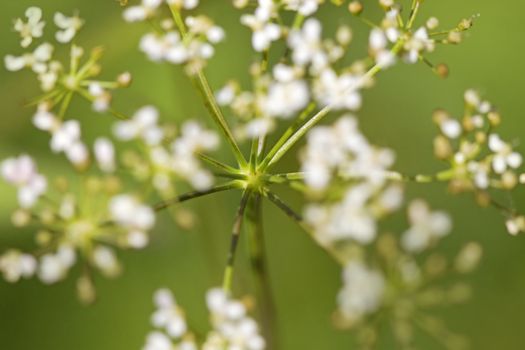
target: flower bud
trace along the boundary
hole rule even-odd
[[[348,8],[349,12],[354,15],[358,15],[361,14],[364,8],[361,2],[359,1],[353,1],[349,3]]]

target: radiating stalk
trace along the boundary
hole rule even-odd
[[[255,285],[257,301],[261,322],[262,331],[263,335],[267,342],[267,350],[275,350],[279,348],[278,339],[277,311],[273,296],[270,278],[268,274],[267,258],[265,244],[262,216],[262,199],[260,194],[252,196],[249,201],[246,214],[248,239],[250,254],[250,260],[253,273],[255,280]]]
[[[194,191],[183,194],[176,197],[156,204],[153,207],[155,211],[159,211],[167,208],[173,205],[193,199],[215,193],[229,190],[241,187],[240,186],[238,181],[230,181],[230,182],[220,185],[215,186],[207,190],[199,191]]]
[[[293,124],[288,127],[287,129],[264,158],[259,167],[263,169],[267,166],[270,161],[289,138],[291,136],[299,129],[305,120],[315,108],[316,104],[312,102],[306,108],[298,117]]]
[[[251,193],[249,190],[245,190],[242,196],[235,218],[233,226],[231,235],[230,246],[227,258],[226,267],[224,271],[223,284],[223,289],[226,293],[231,294],[232,290],[235,259],[236,251],[240,237],[245,210]]]
[[[247,163],[236,141],[216,100],[206,76],[201,68],[199,68],[194,76],[190,76],[191,79],[195,81],[195,85],[201,94],[206,108],[219,128],[226,138],[240,167],[246,167]],[[175,22],[184,41],[187,35],[187,30],[179,10],[176,5],[169,5],[170,9]]]

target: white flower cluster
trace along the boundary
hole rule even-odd
[[[8,55],[5,58],[5,65],[8,70],[13,71],[17,71],[26,68],[31,68],[37,75],[42,85],[43,90],[48,91],[52,89],[57,79],[58,71],[62,70],[62,66],[60,62],[52,60],[53,46],[49,43],[45,42],[36,47],[33,52],[24,54],[20,56]],[[15,30],[20,33],[22,39],[21,46],[27,49],[32,43],[34,38],[40,38],[44,35],[43,30],[45,22],[41,21],[42,17],[42,9],[35,7],[31,7],[26,10],[26,15],[28,19],[27,24],[20,19],[15,20]],[[57,12],[54,17],[54,21],[59,30],[56,34],[56,38],[57,42],[65,44],[72,40],[83,25],[83,20],[76,16],[69,17],[61,13]]]
[[[25,15],[27,19],[27,22],[20,18],[17,18],[15,21],[14,28],[20,35],[22,39],[21,46],[25,48],[32,44],[33,38],[38,38],[42,37],[45,23],[42,19],[42,10],[37,7],[30,7],[26,10]]]
[[[283,0],[282,2],[286,9],[296,11],[303,16],[309,16],[317,12],[319,5],[325,0]]]
[[[232,300],[222,289],[217,288],[209,291],[207,295],[207,303],[210,314],[213,329],[209,334],[202,348],[204,350],[220,350],[225,348],[229,349],[248,350],[261,350],[265,349],[265,341],[259,333],[258,325],[254,320],[247,315],[247,311],[244,305],[240,302],[236,300]]]
[[[332,126],[321,126],[313,128],[308,135],[306,148],[302,154],[302,169],[304,173],[306,185],[316,192],[328,190],[330,184],[338,184],[331,180],[336,176],[349,184],[337,189],[330,187],[330,191],[341,193],[340,201],[319,204],[309,204],[305,210],[305,219],[314,229],[317,239],[324,245],[331,244],[343,240],[352,239],[362,243],[369,243],[375,238],[377,231],[376,220],[385,214],[393,211],[401,205],[403,196],[401,188],[396,185],[388,184],[385,176],[394,160],[394,155],[390,150],[377,148],[369,144],[365,137],[360,133],[357,127],[357,122],[354,118],[346,116],[341,118]]]
[[[31,255],[12,250],[6,252],[0,258],[0,268],[8,282],[15,282],[22,277],[31,277],[36,271],[41,281],[47,284],[53,284],[65,278],[68,272],[77,260],[77,254],[83,254],[91,264],[106,276],[113,277],[119,274],[121,267],[112,248],[98,242],[105,242],[119,245],[124,247],[141,248],[147,244],[148,240],[146,232],[151,229],[154,223],[154,217],[151,209],[141,204],[129,195],[120,195],[113,197],[110,201],[110,207],[107,213],[99,208],[98,213],[91,215],[86,214],[81,207],[82,203],[69,193],[64,195],[55,213],[52,208],[46,207],[35,214],[40,219],[36,219],[43,226],[37,237],[37,241],[45,253],[38,260]]]
[[[134,22],[148,20],[154,20],[160,17],[160,27],[163,32],[156,31],[145,34],[140,41],[140,48],[153,62],[167,62],[175,64],[184,64],[190,74],[194,74],[205,65],[207,61],[214,55],[214,45],[223,41],[225,37],[224,30],[218,26],[209,18],[202,15],[185,17],[184,22],[184,38],[173,28],[174,24],[171,18],[165,19],[161,18],[160,8],[165,2],[161,0],[143,0],[141,5],[128,7],[123,14],[125,21]],[[176,11],[195,8],[198,4],[198,0],[166,0],[167,4]]]
[[[51,113],[48,109],[47,104],[41,104],[33,118],[33,124],[39,129],[50,133],[51,135],[50,147],[53,152],[58,153],[65,153],[70,162],[76,166],[81,168],[85,166],[89,159],[89,152],[87,146],[81,141],[81,129],[79,121],[71,120],[63,121]]]
[[[98,63],[102,53],[100,48],[94,49],[86,62],[81,65],[81,60],[84,54],[84,49],[71,43],[70,53],[69,68],[59,60],[54,58],[55,47],[50,42],[43,42],[31,51],[19,56],[7,55],[4,59],[6,68],[10,71],[17,71],[27,68],[32,70],[36,75],[44,94],[36,99],[36,103],[46,104],[50,110],[60,105],[60,117],[63,118],[71,101],[72,96],[76,94],[91,102],[95,111],[102,112],[110,110],[111,95],[109,91],[121,87],[129,86],[132,76],[128,73],[123,73],[114,81],[99,81],[94,78],[99,75],[101,69]],[[15,30],[19,31],[24,39],[22,43],[23,48],[29,47],[34,38],[39,38],[43,36],[44,22],[41,22],[42,12],[39,8],[31,7],[26,12],[28,24],[19,19],[15,21]],[[58,44],[67,44],[73,41],[78,32],[84,24],[84,20],[77,16],[67,16],[57,11],[54,16],[54,22],[59,29],[55,34],[55,39]]]
[[[229,83],[216,93],[217,100],[220,105],[229,107],[239,118],[246,122],[237,131],[239,138],[245,137],[254,138],[268,134],[275,128],[275,119],[291,119],[306,107],[310,99],[310,94],[308,85],[304,79],[302,69],[284,64],[278,64],[273,67],[272,75],[266,75],[258,80],[259,85],[255,92],[244,91],[240,92],[235,82]],[[259,111],[257,117],[253,117],[253,110]]]
[[[337,36],[337,41],[321,39],[321,23],[315,19],[311,18],[306,21],[302,28],[293,30],[289,34],[287,42],[293,62],[288,64],[280,63],[276,64],[272,67],[271,74],[252,69],[256,87],[253,92],[249,91],[240,91],[239,85],[235,82],[229,83],[215,94],[220,105],[229,107],[243,123],[238,131],[239,137],[255,138],[265,135],[274,130],[277,119],[292,119],[305,109],[311,100],[317,101],[320,105],[325,106],[329,105],[334,110],[346,109],[355,110],[361,106],[361,98],[359,91],[365,81],[361,74],[352,72],[346,72],[339,75],[330,65],[336,62],[344,55],[344,47],[351,41],[351,30],[347,27],[340,27]],[[262,11],[260,6],[256,12],[271,13],[271,6]],[[250,18],[252,15],[245,15],[242,19]]]
[[[407,63],[414,63],[418,62],[423,54],[433,52],[435,48],[435,40],[429,36],[428,29],[435,29],[437,26],[435,17],[432,21],[427,21],[427,27],[422,26],[414,30],[408,29],[401,25],[398,19],[400,15],[399,9],[395,7],[388,7],[384,18],[379,27],[375,28],[370,32],[369,41],[370,54],[381,68],[386,68],[394,64],[396,60],[396,53],[391,51],[391,46],[400,42],[402,43],[401,55]]]
[[[366,81],[360,71],[347,70],[340,74],[330,66],[340,60],[345,55],[345,50],[352,38],[352,32],[348,27],[344,26],[339,27],[335,40],[322,40],[322,24],[317,20],[312,18],[305,21],[301,29],[293,29],[288,36],[287,44],[291,51],[291,56],[295,65],[307,70],[313,79],[312,88],[313,96],[321,106],[329,106],[334,110],[358,110],[361,105],[361,97],[358,91],[365,85]]]
[[[37,261],[32,255],[23,253],[15,249],[11,249],[6,252],[0,256],[0,269],[6,281],[13,283],[18,282],[22,278],[31,278],[34,274],[36,270],[37,266]]]
[[[209,290],[206,298],[211,321],[213,328],[208,334],[200,349],[205,350],[220,350],[224,349],[247,350],[265,350],[265,342],[259,333],[258,326],[254,320],[248,316],[245,306],[240,302],[232,299],[220,288]],[[154,301],[157,308],[152,317],[151,321],[156,330],[148,335],[143,350],[198,350],[194,336],[188,328],[184,313],[177,303],[171,291],[163,288],[155,292]]]
[[[139,139],[147,144],[147,171],[139,171],[141,177],[151,180],[155,188],[161,192],[170,188],[173,176],[188,181],[195,189],[202,190],[209,188],[213,183],[213,176],[208,170],[202,167],[198,157],[199,152],[215,150],[219,144],[219,137],[215,132],[205,129],[198,123],[194,121],[187,121],[181,127],[178,137],[170,138],[158,123],[158,112],[153,106],[147,106],[138,110],[131,120],[120,122],[115,125],[114,132],[116,137],[121,140]],[[138,167],[142,169],[144,164],[131,164],[132,167]]]
[[[350,261],[344,268],[342,275],[343,279],[343,286],[337,297],[339,312],[346,322],[355,323],[359,321],[365,316],[378,310],[382,304],[385,291],[386,283],[385,279],[380,271],[370,268],[360,261]]]
[[[408,210],[408,215],[411,226],[403,235],[401,240],[401,244],[404,249],[409,252],[416,253],[420,252],[428,248],[432,243],[450,233],[452,226],[450,217],[445,213],[441,211],[431,211],[427,204],[421,200],[415,200],[410,203]]]
[[[258,0],[257,6],[255,10],[254,14],[246,14],[241,17],[241,23],[249,27],[253,31],[252,38],[252,45],[255,50],[259,52],[267,50],[270,46],[272,42],[276,41],[281,37],[282,33],[280,25],[274,22],[276,20],[277,10],[277,4],[272,0]]]
[[[1,172],[3,179],[18,189],[18,199],[19,205],[23,208],[29,208],[35,205],[41,195],[45,193],[47,189],[47,181],[45,177],[38,172],[37,165],[31,157],[27,155],[20,155],[22,156],[6,159],[1,164]]]
[[[435,252],[424,257],[403,249],[403,245],[394,234],[382,234],[376,242],[375,253],[371,254],[362,249],[357,250],[345,263],[342,275],[343,285],[337,296],[338,308],[334,319],[337,325],[344,328],[354,329],[359,332],[366,331],[367,337],[359,337],[360,348],[370,348],[374,344],[384,324],[393,325],[393,335],[403,348],[413,343],[418,324],[414,320],[414,316],[429,317],[430,308],[464,302],[470,296],[470,287],[463,281],[443,286],[435,283],[446,276],[467,274],[474,271],[480,262],[482,250],[478,243],[470,242],[465,245],[450,263],[445,257]],[[450,333],[441,322],[439,328],[446,342]],[[432,335],[436,335],[433,328],[421,329]]]
[[[157,308],[152,316],[151,321],[154,327],[161,330],[153,331],[147,336],[146,343],[142,350],[172,350],[176,349],[183,350],[197,350],[198,348],[189,332],[184,313],[177,303],[171,291],[167,289],[160,289],[154,293],[154,302]]]
[[[155,217],[152,209],[144,205],[133,196],[119,193],[121,184],[112,174],[115,168],[115,151],[112,143],[108,139],[100,138],[95,141],[95,157],[100,169],[104,174],[99,177],[91,175],[82,182],[83,188],[77,193],[69,187],[69,182],[64,178],[60,177],[54,182],[53,191],[47,191],[47,179],[38,172],[35,162],[27,155],[8,159],[2,162],[1,168],[4,179],[18,188],[18,193],[20,208],[12,216],[13,224],[19,227],[32,226],[38,227],[36,241],[39,247],[35,256],[10,249],[0,256],[0,270],[8,282],[16,282],[21,278],[29,278],[36,274],[40,280],[46,284],[56,283],[65,277],[81,255],[89,264],[108,277],[114,277],[122,270],[112,246],[119,246],[125,248],[143,248],[148,242],[148,232],[153,228]],[[53,132],[52,146],[55,151],[70,152],[78,141],[78,124],[58,124],[60,121],[47,112],[41,110],[34,123]],[[90,302],[95,297],[91,279],[85,275],[78,279],[78,295],[83,301]],[[46,200],[38,200],[45,192]],[[87,170],[87,159],[82,170]]]
[[[143,204],[134,197],[129,195],[119,195],[112,198],[109,204],[109,210],[111,219],[119,226],[123,228],[127,231],[127,242],[130,247],[137,248],[142,248],[146,246],[148,242],[148,237],[147,232],[153,228],[155,221],[155,216],[153,210],[149,207]]]
[[[434,152],[437,157],[450,163],[450,184],[455,191],[465,191],[470,190],[486,192],[490,189],[514,190],[517,186],[525,184],[525,176],[522,169],[523,163],[523,155],[515,150],[512,143],[504,141],[499,134],[494,131],[501,122],[501,116],[488,101],[483,100],[475,90],[469,90],[464,93],[465,109],[463,117],[459,120],[451,116],[445,111],[439,110],[434,113],[434,122],[439,126],[440,134],[434,140]],[[512,215],[507,221],[507,230],[513,235],[525,230],[525,226],[522,215]]]

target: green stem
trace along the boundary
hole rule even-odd
[[[201,67],[199,68],[194,76],[189,77],[196,81],[196,85],[203,99],[206,108],[219,128],[226,138],[233,152],[239,166],[246,167],[247,163],[235,139],[217,102],[207,79]],[[184,41],[187,35],[187,31],[179,9],[174,5],[169,5],[170,9],[175,22]]]
[[[202,153],[199,153],[198,155],[200,159],[217,168],[231,174],[239,174],[239,170],[235,168],[221,162]]]
[[[259,167],[262,169],[265,169],[269,162],[286,142],[293,133],[297,131],[304,121],[316,107],[316,103],[312,102],[306,108],[299,116],[292,125],[290,125],[287,129],[264,158]]]
[[[207,190],[199,191],[194,191],[183,194],[176,197],[175,198],[160,202],[153,206],[155,211],[159,211],[167,208],[173,205],[187,201],[196,198],[219,192],[225,191],[233,189],[239,188],[240,186],[238,181],[230,181],[230,182],[220,185],[215,186]]]
[[[262,203],[260,193],[251,197],[248,203],[246,215],[247,225],[247,231],[249,238],[250,259],[253,273],[255,278],[256,295],[257,297],[263,335],[267,342],[267,350],[274,350],[278,348],[278,342],[276,308],[273,296],[268,270],[262,217]]]
[[[406,29],[409,30],[412,28],[418,13],[422,0],[413,0],[410,14],[409,19],[406,26]]]
[[[224,271],[223,284],[223,289],[226,293],[231,294],[232,290],[235,259],[235,255],[239,240],[245,211],[247,204],[251,194],[250,190],[245,190],[242,196],[233,225],[231,236],[229,252],[228,253],[226,267]]]
[[[60,119],[64,119],[65,115],[70,104],[74,93],[73,91],[69,91],[66,95],[61,104],[58,116]]]

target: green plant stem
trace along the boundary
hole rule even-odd
[[[58,116],[60,119],[64,119],[65,115],[73,97],[74,93],[73,91],[72,91],[67,92],[67,93],[62,101],[58,115]]]
[[[250,190],[246,189],[243,194],[235,217],[231,235],[230,246],[227,258],[226,266],[224,272],[223,282],[222,286],[224,291],[228,294],[231,294],[232,290],[235,259],[235,257],[237,248],[241,232],[244,215],[247,204],[251,194]]]
[[[237,169],[221,162],[213,158],[202,153],[199,153],[198,155],[200,159],[217,168],[231,174],[240,174],[240,171]]]
[[[409,30],[413,27],[418,12],[421,4],[422,0],[413,0],[411,8],[411,10],[408,21],[407,22],[406,29]]]
[[[316,104],[312,101],[306,108],[299,116],[292,125],[290,125],[268,153],[264,159],[261,163],[259,167],[262,169],[264,169],[279,150],[294,133],[300,128],[304,121],[315,108]]]
[[[272,291],[271,282],[268,273],[267,259],[266,255],[264,234],[262,218],[262,202],[260,193],[251,197],[247,205],[246,218],[251,267],[255,278],[255,286],[263,336],[267,342],[267,350],[275,350],[279,348],[278,341],[277,313]]]
[[[239,182],[234,180],[224,184],[215,186],[207,190],[199,191],[194,191],[183,194],[176,197],[156,204],[153,207],[155,211],[159,211],[167,208],[173,205],[187,201],[196,198],[219,192],[225,191],[233,189],[240,188]]]
[[[194,76],[190,76],[202,97],[206,108],[219,128],[226,138],[230,146],[239,166],[246,167],[247,163],[236,141],[216,100],[206,76],[201,68],[199,68]],[[179,10],[175,5],[169,5],[170,9],[175,22],[184,41],[187,36],[187,30]]]

